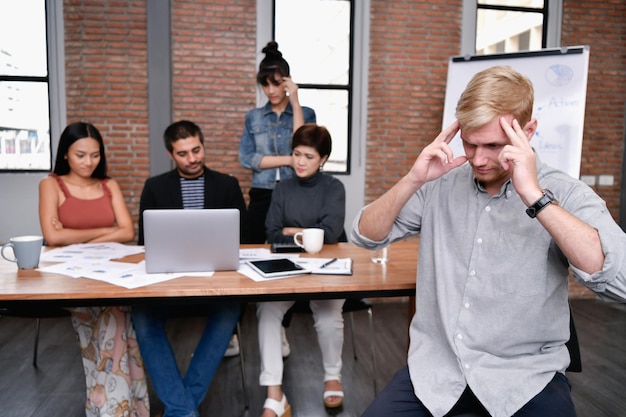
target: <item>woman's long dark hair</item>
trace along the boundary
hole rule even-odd
[[[107,178],[107,165],[103,140],[101,134],[95,126],[89,123],[83,122],[77,122],[68,125],[61,134],[57,151],[55,166],[53,172],[58,175],[65,175],[69,173],[70,169],[67,156],[70,146],[79,139],[87,138],[91,138],[97,141],[100,147],[100,161],[90,177],[102,179]]]

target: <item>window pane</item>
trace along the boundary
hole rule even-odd
[[[289,63],[294,81],[300,84],[324,84],[347,85],[349,81],[348,73],[349,69],[350,45],[350,2],[338,0],[333,1],[323,0],[275,0],[275,38],[284,57]]]
[[[20,0],[18,1],[0,1],[0,75],[47,76],[46,31],[45,4],[44,0]]]
[[[543,8],[544,2],[543,0],[479,0],[478,4],[494,5],[514,7],[526,7],[539,8]]]
[[[324,171],[329,172],[346,172],[348,168],[347,166],[348,132],[348,92],[345,90],[328,90],[306,89],[299,89],[299,97],[303,103],[312,108],[316,111],[317,123],[327,128],[332,138],[332,151],[329,159],[324,166]]]
[[[50,170],[51,166],[49,128],[48,84],[39,82],[0,82],[0,170],[20,169],[25,170]]]
[[[539,13],[518,12],[493,10],[477,9],[476,40],[476,54],[487,54],[503,52],[516,52],[524,50],[540,50],[542,47],[542,37],[543,15]]]

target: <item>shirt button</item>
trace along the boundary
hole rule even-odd
[[[457,337],[457,339],[461,340],[463,339],[463,335],[460,333],[458,333],[456,337]]]
[[[485,211],[490,212],[491,211],[491,207],[490,206],[486,206],[488,207],[485,207]]]
[[[478,238],[477,241],[478,244],[481,244],[483,242],[482,238]]]
[[[470,367],[470,365],[468,364],[464,364],[465,369],[469,369]]]
[[[477,273],[473,270],[469,272],[470,276],[475,276],[476,274]]]
[[[465,303],[464,306],[466,309],[470,307],[470,303]]]

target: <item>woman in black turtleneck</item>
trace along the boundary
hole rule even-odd
[[[293,235],[305,228],[324,228],[324,243],[329,244],[337,243],[343,231],[345,214],[345,190],[343,184],[332,176],[322,173],[320,169],[327,159],[331,148],[331,140],[327,130],[323,127],[312,124],[308,124],[295,132],[299,135],[294,134],[292,145],[292,164],[296,176],[280,182],[276,186],[266,220],[266,230],[268,243],[286,243],[293,242]]]
[[[324,228],[324,244],[336,243],[344,237],[343,228],[345,213],[345,190],[343,184],[332,176],[321,173],[320,169],[329,157],[332,145],[330,135],[326,128],[313,124],[305,124],[294,133],[292,141],[292,167],[297,175],[276,185],[266,219],[267,238],[269,243],[293,242],[293,235],[305,228]],[[283,316],[296,301],[258,302],[257,309],[261,363],[260,385],[267,386],[267,399],[264,405],[263,417],[281,417],[290,413],[290,406],[282,390],[283,369],[281,328]],[[324,404],[329,408],[339,407],[343,400],[343,390],[341,384],[341,357],[343,342],[343,323],[342,308],[345,300],[311,300],[310,304],[322,354],[324,370]]]

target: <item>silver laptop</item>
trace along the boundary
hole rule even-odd
[[[146,272],[151,273],[194,272],[229,270],[237,270],[239,265],[240,229],[240,213],[238,209],[156,209],[143,211],[143,216]]]

